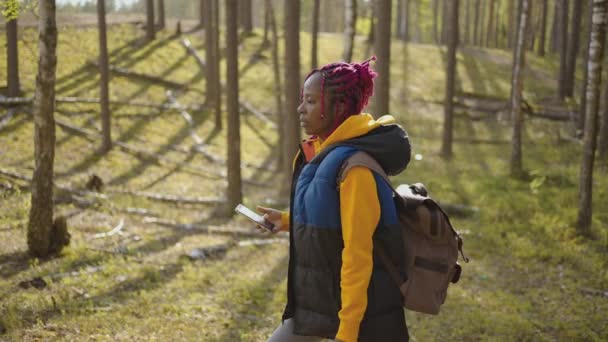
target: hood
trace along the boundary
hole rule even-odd
[[[395,121],[393,117],[388,115],[382,117],[375,121],[369,113],[352,116],[345,121],[321,144],[319,153],[312,159],[322,158],[334,148],[341,146],[347,146],[354,147],[371,155],[383,168],[388,175],[396,175],[403,171],[407,166],[410,160],[411,152],[411,148],[408,135],[400,125],[394,123]]]

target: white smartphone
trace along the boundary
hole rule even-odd
[[[258,214],[252,210],[241,204],[238,204],[236,208],[235,207],[235,212],[236,212],[243,215],[256,224],[270,231],[274,231],[274,225],[271,223],[265,220],[264,217]]]

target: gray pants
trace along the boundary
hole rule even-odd
[[[321,337],[309,336],[302,336],[293,334],[294,325],[292,319],[287,319],[277,328],[267,342],[315,342],[322,341],[325,339]]]

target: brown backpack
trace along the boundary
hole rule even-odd
[[[343,181],[349,169],[356,166],[363,166],[381,175],[393,190],[396,207],[402,231],[405,255],[404,270],[398,270],[389,259],[383,247],[378,242],[374,240],[374,250],[391,276],[398,285],[403,296],[403,306],[411,310],[434,315],[439,313],[441,304],[445,302],[449,282],[456,283],[460,279],[461,268],[457,261],[459,251],[466,263],[470,260],[462,253],[462,240],[452,226],[446,213],[437,203],[428,196],[425,187],[420,183],[409,185],[401,185],[394,189],[382,167],[368,154],[364,152],[357,152],[343,163],[338,175],[338,185]],[[405,280],[401,274],[406,274]]]

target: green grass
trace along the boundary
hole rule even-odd
[[[446,49],[429,45],[394,42],[391,70],[391,112],[410,134],[414,153],[421,155],[394,182],[424,182],[434,197],[442,201],[479,207],[478,216],[453,220],[465,240],[465,252],[471,258],[459,283],[451,286],[447,301],[438,317],[407,312],[409,331],[417,341],[608,340],[608,298],[588,294],[588,290],[608,290],[608,182],[604,173],[596,172],[594,191],[593,241],[577,237],[575,229],[581,147],[557,138],[569,132],[568,125],[536,119],[526,121],[524,140],[524,166],[531,176],[526,181],[509,178],[511,124],[491,117],[473,122],[460,115],[455,122],[455,138],[498,140],[504,144],[474,144],[455,142],[455,159],[445,162],[439,155],[443,107],[435,103],[443,101]],[[27,259],[25,238],[30,192],[1,190],[0,204],[0,324],[8,330],[0,340],[163,340],[264,341],[279,322],[285,300],[287,244],[232,248],[225,256],[192,263],[181,256],[194,248],[230,242],[230,237],[162,227],[120,210],[128,207],[145,208],[164,218],[225,228],[248,227],[246,221],[217,219],[214,206],[167,204],[129,195],[109,193],[110,198],[86,209],[59,203],[56,213],[67,215],[73,243],[57,258],[42,262]],[[188,196],[223,196],[226,183],[199,170],[206,167],[221,172],[226,166],[209,162],[199,154],[188,152],[193,143],[184,120],[175,112],[114,105],[112,109],[113,138],[158,155],[170,162],[160,163],[115,148],[101,157],[96,151],[100,144],[58,127],[55,166],[57,184],[82,189],[91,173],[104,179],[107,191],[125,189]],[[189,85],[191,89],[177,94],[180,103],[198,105],[204,101],[204,76],[176,38],[162,32],[154,42],[142,43],[135,27],[113,25],[108,34],[112,64]],[[98,97],[97,71],[86,63],[96,57],[97,33],[92,29],[61,28],[57,80],[58,96]],[[510,94],[510,51],[465,48],[458,52],[457,90],[506,98]],[[240,48],[240,97],[276,119],[270,50],[261,50],[261,58],[252,62],[249,57],[260,49],[261,34],[246,38]],[[0,133],[1,167],[30,176],[33,168],[33,127],[30,116],[21,111]],[[247,163],[273,166],[277,141],[276,131],[251,115],[241,116],[242,159]],[[531,56],[525,81],[526,97],[534,102],[555,93],[556,59]],[[113,75],[110,89],[112,98],[165,103],[165,87]],[[245,202],[250,205],[276,200],[276,173],[245,167],[243,177],[268,184],[264,187],[247,185],[243,189]],[[33,94],[36,69],[36,32],[24,29],[20,43],[20,77],[27,97]],[[96,133],[100,128],[97,105],[58,104],[56,118]],[[206,150],[224,158],[226,152],[226,130],[215,132],[210,111],[192,112],[195,132],[207,142]],[[319,64],[324,64],[341,58],[341,36],[323,34],[320,39]],[[302,75],[307,74],[310,63],[310,36],[302,33]],[[49,285],[43,290],[19,288],[19,282],[42,276]],[[123,219],[124,234],[101,239],[90,239],[94,234],[109,231]],[[356,41],[355,60],[368,59],[362,37]],[[187,36],[203,54],[199,32]],[[0,55],[0,79],[5,79],[5,59]],[[20,183],[0,177],[0,182]]]

